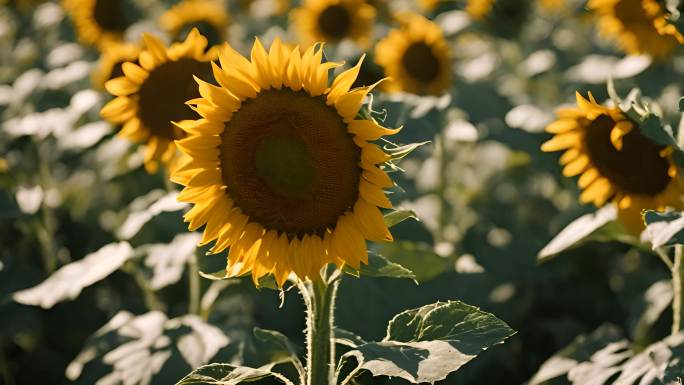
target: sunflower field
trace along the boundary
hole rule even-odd
[[[480,384],[485,385],[681,385],[684,381],[684,14],[684,3],[673,0],[0,0],[0,385],[266,385]]]

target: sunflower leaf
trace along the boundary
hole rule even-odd
[[[419,220],[416,213],[412,210],[394,210],[384,215],[385,224],[389,227],[392,227],[410,218],[414,219]]]
[[[361,264],[360,270],[356,270],[348,265],[343,266],[343,271],[348,274],[357,277],[361,275],[371,277],[405,278],[411,279],[415,281],[415,274],[410,270],[397,263],[392,262],[383,256],[375,253],[369,252],[368,257],[368,264]]]
[[[269,362],[274,363],[292,363],[297,370],[300,376],[304,376],[304,368],[298,357],[298,352],[299,348],[290,342],[286,336],[278,331],[263,329],[256,327],[252,330],[257,342],[257,347],[260,355],[266,356]]]
[[[281,383],[288,385],[295,385],[282,375],[271,371],[267,368],[255,368],[219,363],[210,364],[202,366],[196,369],[179,381],[176,385],[235,385],[243,383],[253,383],[258,384],[262,380],[270,378],[275,378]],[[263,383],[272,383],[265,380]]]
[[[545,262],[560,253],[577,245],[581,242],[586,240],[594,233],[612,223],[617,219],[617,211],[614,205],[607,205],[592,213],[586,214],[576,219],[568,225],[551,240],[538,254],[537,258],[538,262]]]
[[[646,233],[648,238],[651,242],[654,250],[660,247],[667,246],[672,246],[676,244],[684,244],[684,219],[681,212],[670,211],[668,212],[659,212],[651,210],[647,210],[643,213],[644,221],[646,224]]]
[[[359,368],[370,371],[373,376],[400,377],[412,383],[433,382],[445,379],[449,373],[455,371],[473,359],[481,352],[494,345],[501,343],[515,333],[508,325],[491,314],[482,311],[477,308],[458,301],[440,302],[403,312],[395,316],[389,323],[386,336],[382,341],[366,343],[342,356],[343,361],[352,357],[358,361]]]

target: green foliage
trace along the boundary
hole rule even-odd
[[[271,372],[265,369],[243,367],[239,367],[227,364],[219,364],[217,363],[203,366],[195,370],[180,381],[175,385],[235,385],[243,383],[255,383],[253,384],[268,383],[260,381],[271,377],[276,379],[281,383],[288,385],[294,384],[279,374]]]
[[[681,212],[669,211],[671,212],[659,212],[651,210],[644,211],[644,220],[647,226],[646,230],[653,248],[654,249],[665,246],[672,246],[676,244],[684,244],[684,219]]]
[[[355,343],[354,349],[346,353],[342,358],[342,363],[353,356],[359,365],[349,376],[355,375],[359,369],[368,370],[375,376],[400,377],[412,383],[433,382],[445,379],[448,374],[456,370],[474,358],[482,351],[503,341],[515,333],[505,323],[492,315],[458,301],[452,302],[439,302],[416,309],[409,310],[399,314],[390,321],[385,338],[379,342],[364,342],[357,345],[358,339],[346,339],[347,343]]]
[[[381,255],[373,253],[368,253],[368,264],[362,264],[360,270],[356,270],[347,265],[344,266],[344,272],[350,275],[358,277],[360,275],[371,277],[381,277],[402,278],[415,279],[414,273],[410,270],[396,263],[391,262],[386,258]]]

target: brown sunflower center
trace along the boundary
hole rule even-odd
[[[669,162],[659,154],[665,147],[656,144],[641,134],[638,129],[634,129],[624,136],[622,149],[618,151],[610,141],[610,134],[615,124],[614,120],[606,115],[601,115],[590,123],[586,132],[586,145],[589,157],[600,173],[621,189],[628,193],[648,195],[655,195],[665,190],[672,177],[668,176]]]
[[[126,12],[123,0],[96,0],[93,12],[93,17],[95,21],[103,30],[117,32],[123,32],[130,24]]]
[[[152,70],[149,76],[141,86],[139,92],[139,115],[143,124],[151,131],[152,135],[173,139],[178,137],[178,130],[169,122],[197,118],[197,114],[184,103],[189,100],[200,96],[197,84],[193,78],[193,74],[205,80],[210,79],[210,63],[202,62],[188,58],[183,58],[177,61],[169,61]]]
[[[320,31],[327,37],[334,40],[339,40],[347,36],[351,25],[351,16],[348,10],[344,6],[338,5],[331,5],[321,12],[318,19],[318,26]]]
[[[220,148],[220,159],[223,178],[229,194],[236,204],[252,220],[267,228],[293,235],[322,234],[328,228],[334,227],[339,216],[343,215],[356,202],[358,195],[360,150],[353,142],[346,129],[346,125],[335,109],[327,106],[322,98],[314,98],[305,93],[283,90],[261,91],[255,99],[247,100],[226,124]]]
[[[440,63],[438,59],[434,54],[431,47],[424,42],[414,42],[405,51],[402,58],[402,64],[408,75],[417,80],[424,83],[428,83],[437,79],[440,69]]]
[[[653,30],[653,26],[652,22],[643,8],[641,0],[620,0],[615,4],[614,9],[615,15],[623,24],[631,27],[632,28]]]

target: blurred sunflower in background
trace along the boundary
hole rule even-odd
[[[282,15],[290,9],[291,5],[291,0],[238,0],[237,3],[239,9],[243,11],[249,12],[253,10],[252,7],[262,8],[266,9],[267,7],[271,12],[268,14],[277,15]]]
[[[291,11],[292,22],[306,45],[319,41],[331,43],[338,43],[346,39],[351,39],[360,46],[364,47],[368,45],[372,36],[373,25],[376,14],[375,8],[363,0],[304,0],[301,6]]]
[[[684,43],[684,37],[673,24],[670,24],[666,18],[667,15],[662,5],[657,0],[590,0],[586,6],[598,16],[598,27],[600,35],[608,39],[616,41],[621,49],[628,54],[649,54],[657,59],[669,55],[678,44]]]
[[[145,46],[138,56],[138,64],[129,61],[122,65],[123,76],[112,79],[105,83],[105,89],[117,97],[102,107],[101,116],[112,123],[124,124],[119,135],[133,141],[145,141],[147,146],[145,154],[145,166],[148,172],[152,173],[156,171],[160,161],[172,167],[176,152],[175,140],[184,137],[183,131],[171,123],[198,117],[185,103],[199,95],[193,76],[206,79],[211,76],[210,60],[216,57],[204,52],[208,44],[207,39],[199,33],[197,29],[193,29],[183,43],[174,43],[168,48],[157,38],[148,34],[142,35]]]
[[[509,39],[516,37],[529,18],[532,4],[531,0],[467,0],[465,10],[470,18],[481,23],[487,31],[497,36]]]
[[[128,62],[136,62],[141,49],[137,44],[120,42],[116,41],[106,42],[103,47],[97,67],[93,71],[91,77],[92,84],[95,88],[102,89],[107,81],[124,75],[122,68],[123,63]]]
[[[134,10],[132,5],[123,0],[63,0],[62,5],[70,17],[75,27],[79,40],[86,45],[99,46],[106,42],[117,41],[121,40],[125,31],[134,21],[133,13]]]
[[[359,118],[357,114],[365,97],[373,87],[350,89],[362,63],[338,75],[329,87],[328,72],[341,64],[332,62],[322,63],[322,44],[314,44],[301,55],[299,48],[286,49],[277,38],[267,52],[258,40],[254,43],[250,62],[226,44],[219,56],[221,68],[212,63],[214,76],[220,88],[199,80],[201,97],[192,102],[203,119],[180,123],[188,137],[177,142],[179,149],[190,157],[172,175],[172,180],[185,186],[178,199],[195,204],[185,217],[191,231],[206,224],[201,244],[217,240],[210,252],[217,253],[229,248],[226,272],[228,276],[238,276],[251,272],[254,282],[271,272],[281,287],[292,271],[300,278],[320,279],[320,268],[329,263],[346,264],[358,269],[361,263],[367,263],[366,240],[389,241],[393,240],[379,208],[393,207],[382,189],[394,186],[392,181],[380,166],[390,158],[381,148],[369,142],[399,131],[384,128],[372,120]]]
[[[644,227],[640,214],[643,209],[663,210],[668,207],[681,208],[681,195],[684,190],[684,185],[677,168],[670,159],[671,148],[656,144],[640,132],[639,124],[628,117],[617,107],[609,108],[597,103],[590,92],[588,101],[577,92],[577,101],[579,108],[564,108],[557,111],[558,120],[547,126],[546,130],[556,136],[542,145],[542,151],[565,151],[559,162],[564,166],[562,175],[570,177],[579,175],[578,186],[583,190],[580,199],[583,203],[594,203],[598,208],[611,200],[617,205],[619,219],[631,233],[639,233]]]
[[[185,0],[163,13],[160,18],[160,25],[171,37],[175,41],[180,41],[184,39],[193,28],[197,28],[201,34],[207,38],[210,46],[216,45],[226,40],[226,33],[230,19],[228,13],[223,5],[217,0]]]
[[[374,55],[378,64],[384,68],[385,75],[391,79],[384,86],[389,92],[407,92],[422,95],[439,95],[451,87],[451,73],[450,49],[439,26],[435,23],[418,14],[403,14],[397,17],[401,24],[400,28],[391,30],[387,36],[377,43]]]

